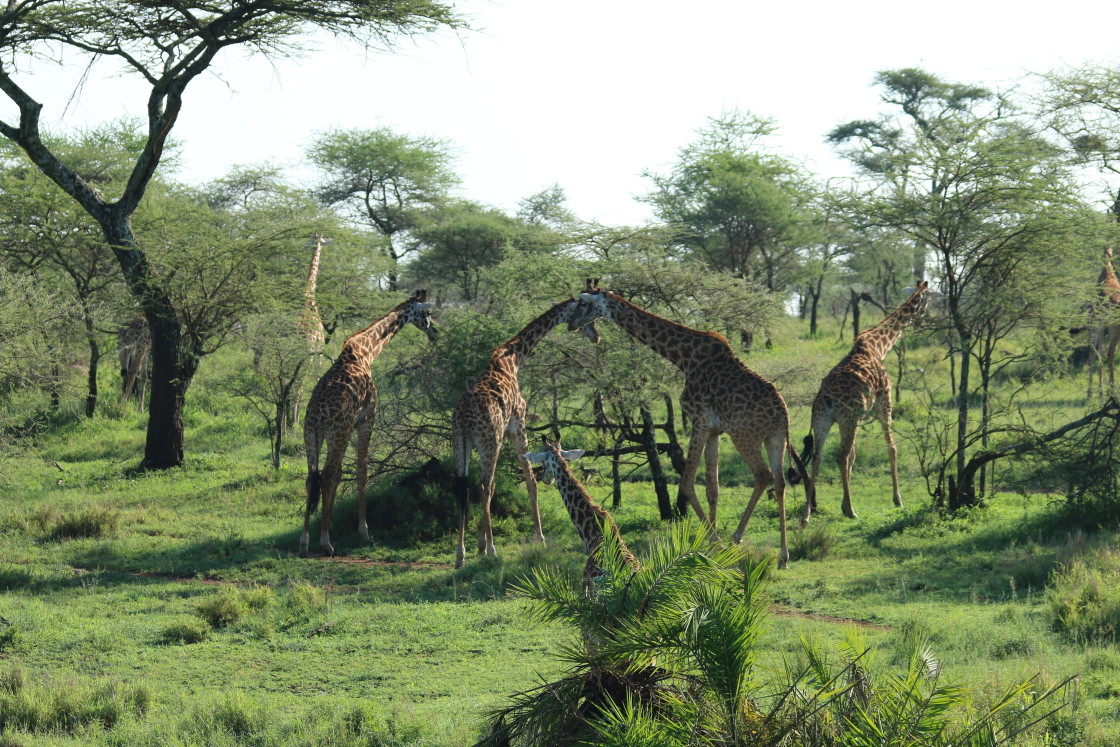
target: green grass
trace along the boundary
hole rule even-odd
[[[464,569],[453,570],[454,535],[417,539],[390,526],[392,516],[371,516],[375,544],[361,546],[354,531],[353,483],[344,484],[335,515],[337,558],[297,558],[305,473],[293,446],[279,472],[268,467],[268,444],[260,424],[208,387],[205,367],[188,396],[186,464],[158,474],[135,471],[144,442],[143,420],[132,412],[111,412],[88,421],[61,418],[51,431],[0,456],[0,690],[34,703],[3,712],[36,714],[0,727],[0,744],[215,744],[462,745],[478,737],[484,711],[559,670],[553,655],[566,637],[558,628],[526,621],[524,604],[507,596],[508,586],[534,566],[559,565],[575,580],[583,568],[580,544],[554,488],[540,487],[547,548],[527,543],[528,525],[515,515],[497,523],[499,558],[471,558]],[[800,487],[787,492],[794,560],[786,571],[771,571],[778,605],[764,640],[764,660],[778,667],[803,635],[839,643],[848,627],[859,625],[891,662],[920,637],[931,642],[949,681],[972,684],[979,698],[1037,672],[1040,690],[1070,674],[1083,675],[1079,709],[1058,725],[1066,744],[1120,744],[1120,657],[1112,640],[1055,629],[1049,583],[1055,570],[1112,539],[1110,535],[1083,536],[1043,485],[1000,494],[986,507],[950,522],[934,516],[909,440],[920,404],[912,391],[902,392],[897,425],[905,509],[892,506],[886,452],[877,426],[862,431],[852,485],[857,521],[841,517],[834,433],[826,446],[817,513],[806,533],[792,532],[805,495]],[[805,430],[816,381],[848,348],[831,336],[780,344],[747,358],[751,366],[777,380],[790,407],[796,444]],[[623,505],[613,512],[627,543],[640,553],[660,524],[650,484],[626,483]],[[729,537],[750,495],[750,474],[725,438],[721,458],[720,530]],[[1031,395],[1039,425],[1060,425],[1083,407],[1082,379],[1052,380]],[[747,530],[753,555],[776,557],[778,542],[776,505],[764,497]],[[917,348],[907,354],[911,367],[937,366],[933,351]],[[62,723],[50,710],[55,702],[71,703],[71,713],[93,714]],[[601,478],[588,487],[597,502],[610,506],[610,486]],[[563,443],[575,449],[585,436],[574,430]]]

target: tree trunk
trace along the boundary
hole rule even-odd
[[[850,289],[851,298],[850,302],[852,310],[852,338],[854,343],[860,332],[860,296],[855,290]]]
[[[181,465],[184,458],[184,435],[183,412],[186,391],[198,367],[198,354],[183,338],[183,330],[171,298],[160,286],[144,255],[137,247],[129,216],[118,211],[110,211],[101,219],[101,226],[119,262],[131,292],[138,300],[148,323],[151,336],[152,375],[150,385],[149,414],[144,456],[141,466],[150,469],[164,469]]]
[[[957,427],[957,439],[955,461],[958,483],[964,471],[967,459],[966,449],[968,437],[969,404],[969,392],[970,360],[969,340],[967,332],[958,328],[960,339],[960,368],[957,397],[958,420]],[[975,505],[973,504],[959,504],[963,505]]]
[[[85,409],[86,418],[92,418],[96,410],[98,398],[98,370],[99,360],[101,356],[98,343],[93,333],[91,320],[86,319],[89,348],[89,367],[87,379],[87,393]]]
[[[622,494],[620,468],[620,463],[621,455],[617,452],[625,442],[625,438],[620,436],[616,439],[614,448],[616,452],[612,454],[611,463],[612,487],[612,508],[616,509],[620,507],[622,502]]]
[[[656,434],[652,416],[648,408],[642,407],[640,411],[643,425],[642,436],[644,446],[656,492],[660,516],[663,521],[674,519],[674,513],[665,476],[661,464],[656,441]]]

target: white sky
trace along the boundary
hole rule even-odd
[[[513,211],[519,199],[558,182],[578,216],[610,223],[641,223],[652,216],[634,197],[649,190],[641,170],[664,171],[709,117],[733,106],[776,118],[780,129],[776,152],[802,160],[824,177],[848,173],[822,139],[837,123],[878,114],[878,93],[869,86],[877,70],[917,65],[953,81],[1006,88],[1026,71],[1040,72],[1088,61],[1120,64],[1119,7],[1103,0],[1040,4],[985,0],[939,0],[931,3],[879,0],[772,2],[625,0],[473,0],[459,5],[476,30],[406,44],[397,53],[366,56],[328,39],[302,59],[274,62],[225,58],[211,76],[188,87],[183,114],[172,135],[184,144],[182,179],[195,183],[221,176],[233,165],[270,161],[306,178],[296,168],[314,133],[330,127],[369,128],[380,126],[448,139],[458,152],[464,197]],[[16,77],[44,105],[43,120],[54,131],[144,112],[146,89],[112,78],[118,69],[105,62],[94,67],[79,98],[72,99],[80,69],[47,70]],[[14,108],[0,96],[0,116],[12,122]]]

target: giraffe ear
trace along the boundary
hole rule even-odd
[[[523,458],[528,462],[534,464],[542,464],[547,452],[531,452],[523,455]]]
[[[590,294],[586,292],[580,292],[580,299],[583,301],[587,301],[589,302],[594,300],[595,296]]]
[[[432,302],[422,302],[416,304],[416,308],[422,311],[425,311],[431,308],[433,304]]]
[[[560,454],[565,461],[572,461],[579,458],[585,454],[585,450],[581,449],[574,449],[572,450],[561,450]]]

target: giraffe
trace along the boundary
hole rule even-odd
[[[143,408],[148,379],[148,359],[151,348],[151,337],[147,321],[142,317],[137,317],[118,330],[118,353],[122,383],[120,399],[121,404],[133,397]]]
[[[435,339],[437,331],[432,322],[426,289],[418,291],[367,327],[347,337],[337,358],[315,386],[307,406],[304,424],[304,440],[308,464],[306,487],[307,500],[300,544],[300,557],[308,557],[310,518],[322,497],[323,510],[319,545],[325,554],[332,555],[334,550],[329,537],[332,512],[341,475],[342,461],[352,432],[356,432],[356,456],[358,504],[358,531],[362,541],[369,543],[365,496],[368,449],[375,411],[377,392],[370,371],[371,363],[398,332],[411,322],[431,339]],[[324,468],[319,469],[320,453],[325,440],[327,448]]]
[[[319,313],[316,299],[317,277],[319,270],[323,238],[323,234],[315,234],[306,246],[312,248],[311,258],[304,290],[304,308],[297,322],[298,328],[307,340],[309,354],[313,361],[321,361],[320,354],[325,346],[326,332]],[[302,398],[302,387],[297,383],[290,402],[291,412],[290,423],[293,428],[298,425]]]
[[[812,404],[811,415],[811,432],[805,437],[801,460],[812,459],[809,494],[802,518],[802,525],[807,523],[812,510],[816,508],[815,492],[824,443],[834,422],[838,424],[841,440],[837,461],[840,468],[843,489],[842,510],[845,517],[856,518],[850,495],[850,477],[855,458],[855,439],[860,423],[871,414],[879,420],[887,445],[892,481],[894,505],[902,507],[897,468],[897,452],[892,433],[891,379],[881,361],[901,337],[904,331],[925,309],[928,299],[927,295],[928,283],[922,280],[908,299],[892,313],[876,325],[858,335],[849,353],[825,376]],[[789,474],[790,482],[796,485],[798,476]]]
[[[593,588],[594,580],[604,574],[597,561],[596,552],[603,542],[605,533],[612,534],[624,560],[634,571],[640,570],[639,562],[626,546],[610,513],[595,503],[585,489],[573,475],[567,463],[585,454],[583,449],[562,450],[558,441],[553,443],[542,437],[545,451],[523,454],[524,459],[529,463],[542,465],[542,481],[548,484],[555,484],[583,543],[584,549],[588,557],[583,576],[583,593],[589,596]]]
[[[590,279],[568,328],[602,317],[613,320],[620,328],[680,368],[686,380],[679,404],[693,426],[686,463],[680,478],[679,491],[709,528],[714,542],[718,540],[717,528],[719,436],[726,432],[756,478],[753,493],[732,540],[739,543],[762,492],[771,486],[779,508],[780,549],[779,567],[787,567],[789,555],[786,535],[784,453],[787,449],[794,461],[798,459],[789,442],[789,418],[786,404],[773,384],[741,362],[733,353],[726,339],[717,333],[696,330],[660,317],[607,290],[598,288]],[[695,492],[695,479],[701,458],[705,459],[708,514],[703,511]],[[770,464],[762,454],[764,448]]]
[[[480,481],[478,486],[481,508],[479,552],[488,555],[496,555],[492,533],[490,507],[494,486],[494,476],[498,457],[505,435],[513,436],[530,500],[535,542],[544,542],[538,506],[536,481],[531,468],[520,455],[528,451],[525,427],[527,405],[519,389],[518,374],[520,367],[541,339],[557,325],[568,321],[576,306],[575,300],[570,298],[556,304],[531,322],[511,338],[493,350],[486,368],[461,396],[452,416],[452,447],[457,467],[457,491],[459,498],[459,541],[456,553],[456,567],[462,567],[466,556],[465,538],[469,498],[469,467],[472,450],[478,449],[480,465]],[[582,327],[584,334],[594,343],[600,338],[592,321]]]
[[[1097,281],[1099,301],[1098,306],[1092,313],[1092,317],[1100,317],[1090,322],[1089,341],[1089,379],[1087,398],[1093,395],[1093,368],[1094,358],[1103,360],[1098,370],[1098,393],[1103,391],[1104,368],[1107,366],[1109,378],[1109,391],[1115,391],[1114,371],[1117,346],[1120,341],[1120,323],[1115,322],[1120,309],[1120,284],[1111,262],[1113,251],[1112,245],[1104,249],[1103,266]]]

